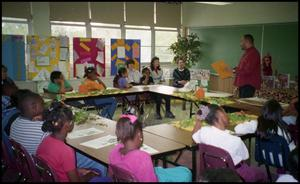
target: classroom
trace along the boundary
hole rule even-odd
[[[196,1],[100,2],[2,2],[2,122],[1,181],[6,182],[299,182],[298,148],[299,132],[298,76],[298,2],[204,2]]]

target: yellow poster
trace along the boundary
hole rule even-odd
[[[212,67],[217,73],[221,78],[222,79],[228,78],[233,76],[233,74],[232,70],[229,66],[229,65],[224,62],[224,60],[220,60],[218,61],[217,61],[211,64]]]
[[[69,48],[67,47],[61,48],[61,39],[65,40],[69,38],[65,37],[46,37],[35,35],[31,36],[27,36],[27,44],[29,45],[30,53],[30,59],[29,66],[30,70],[28,72],[28,79],[36,81],[43,80],[50,80],[50,76],[51,72],[55,70],[59,70],[65,75],[65,79],[69,79],[69,55],[68,57]],[[60,60],[64,60],[61,62],[65,62],[65,64],[59,64]],[[62,70],[67,70],[65,71],[61,71]]]

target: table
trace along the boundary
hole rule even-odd
[[[170,86],[160,85],[139,85],[137,86],[133,86],[132,88],[120,90],[120,94],[115,92],[111,94],[104,94],[85,96],[72,97],[68,97],[64,95],[62,99],[67,102],[68,101],[75,101],[89,99],[99,98],[116,97],[125,97],[129,95],[136,95],[148,93],[152,93],[170,97],[191,102],[190,111],[190,117],[193,115],[192,110],[192,106],[193,102],[198,108],[198,103],[202,103],[206,104],[205,99],[198,99],[195,97],[185,97],[181,95],[178,95],[178,91],[179,93],[181,89]],[[210,92],[215,93],[219,93],[217,94],[221,95],[229,96],[233,94],[215,91],[210,91],[206,93],[208,94],[206,95],[211,96]],[[136,98],[136,103],[139,109],[139,98]],[[123,99],[123,105],[125,101]]]
[[[174,125],[168,124],[158,124],[160,125],[155,125],[146,127],[144,128],[144,132],[148,132],[157,135],[171,140],[185,145],[187,149],[191,151],[192,153],[192,176],[194,182],[196,180],[197,170],[196,152],[198,148],[198,146],[192,139],[192,132],[181,129],[173,126]],[[249,140],[249,144],[251,144],[250,140],[255,135],[253,134],[248,134],[244,135],[236,135],[241,137],[242,139],[246,139],[250,138]],[[181,151],[180,153],[174,162],[168,161],[169,162],[175,165],[181,155]]]
[[[80,143],[84,142],[98,138],[108,135],[115,135],[115,130],[116,122],[103,118],[99,118],[93,122],[95,123],[88,122],[82,125],[75,125],[74,130],[84,129],[93,127],[99,129],[103,130],[104,132],[99,134],[73,139],[66,138],[66,143],[75,149],[88,156],[94,159],[107,166],[109,164],[108,160],[110,151],[114,148],[114,145],[107,146],[99,149],[95,149],[80,145]],[[166,166],[166,161],[165,157],[170,154],[172,154],[178,151],[185,149],[185,145],[157,135],[146,132],[144,132],[144,144],[145,144],[157,150],[159,152],[151,155],[153,159],[163,158],[164,164]],[[100,125],[96,123],[102,123]]]

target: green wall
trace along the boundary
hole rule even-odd
[[[202,50],[203,55],[197,66],[198,67],[210,69],[215,74],[210,64],[218,60],[224,60],[232,67],[237,66],[244,51],[240,47],[240,38],[245,34],[252,34],[254,38],[255,46],[262,55],[264,55],[268,52],[270,53],[273,59],[273,71],[278,70],[278,72],[289,73],[291,74],[292,79],[294,79],[294,75],[298,75],[298,23],[287,23],[283,24],[276,24],[256,25],[234,26],[210,27],[191,28],[189,33],[196,33],[203,43]]]

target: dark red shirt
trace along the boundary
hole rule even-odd
[[[234,83],[234,85],[240,87],[246,85],[250,85],[254,87],[256,88],[254,89],[260,89],[261,85],[261,70],[260,59],[260,55],[256,48],[252,47],[247,49],[246,48],[245,52],[241,58],[239,64],[236,69],[236,77]]]

